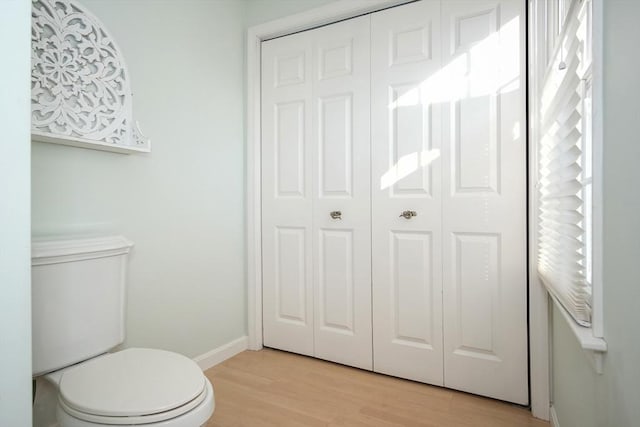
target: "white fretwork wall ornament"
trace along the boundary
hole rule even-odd
[[[32,111],[32,138],[36,140],[120,152],[137,151],[150,152],[150,142],[140,131],[132,116],[132,94],[124,59],[116,43],[100,21],[74,0],[32,0],[32,64],[31,87]]]

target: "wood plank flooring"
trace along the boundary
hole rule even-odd
[[[343,426],[374,427],[378,426],[483,427],[548,427],[549,423],[533,418],[527,409],[494,400],[377,374],[319,360],[266,348],[258,352],[246,351],[205,372],[214,386],[216,405],[214,414],[206,427],[236,427]]]

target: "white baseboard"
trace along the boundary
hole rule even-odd
[[[550,419],[551,427],[560,427],[556,412],[554,407],[552,406],[551,405],[550,412]]]
[[[204,371],[232,357],[239,353],[248,349],[248,336],[244,336],[239,338],[196,357],[193,359],[200,367]]]

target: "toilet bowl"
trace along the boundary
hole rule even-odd
[[[133,425],[177,427],[194,427],[203,425],[214,411],[214,399],[213,388],[196,363],[180,354],[152,349],[131,348],[90,360],[44,377],[57,388],[56,419],[61,427],[75,427]]]
[[[157,427],[196,427],[204,425],[213,413],[215,405],[213,387],[200,368],[193,360],[176,353],[157,349],[133,348],[109,352],[124,341],[124,314],[126,263],[129,251],[133,244],[120,235],[96,238],[37,242],[32,243],[32,322],[33,374],[37,385],[33,413],[34,427],[74,427],[138,425]]]

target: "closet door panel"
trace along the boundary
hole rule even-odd
[[[353,196],[353,133],[352,129],[353,123],[353,93],[325,97],[318,100],[319,119],[318,130],[318,163],[318,174],[318,197],[340,197],[349,198]]]
[[[391,301],[394,343],[406,345],[412,347],[432,349],[433,338],[434,334],[432,312],[429,308],[433,307],[434,299],[439,299],[441,295],[433,295],[433,267],[432,262],[434,249],[432,242],[432,232],[392,232],[390,244],[392,248],[391,260],[392,264],[392,301]]]
[[[449,97],[444,99],[443,119],[444,131],[442,161],[449,171],[443,175],[443,214],[444,378],[445,386],[521,404],[528,404],[527,376],[526,215],[526,164],[524,72],[524,10],[522,1],[466,1],[453,0],[443,2],[443,62],[449,70]]]
[[[441,109],[429,88],[440,75],[440,1],[422,1],[376,13],[372,15],[372,219],[374,371],[439,385],[443,383],[441,244],[440,155],[441,133]],[[401,217],[403,211],[416,212],[415,216]]]
[[[314,43],[313,130],[313,185],[314,275],[315,355],[320,358],[366,369],[372,369],[371,328],[370,153],[369,110],[370,106],[369,15],[309,31]]]
[[[312,227],[312,203],[311,152],[308,146],[311,141],[311,95],[312,91],[311,60],[311,48],[307,36],[303,33],[289,37],[262,43],[262,202],[263,304],[264,345],[313,356],[313,350]]]

